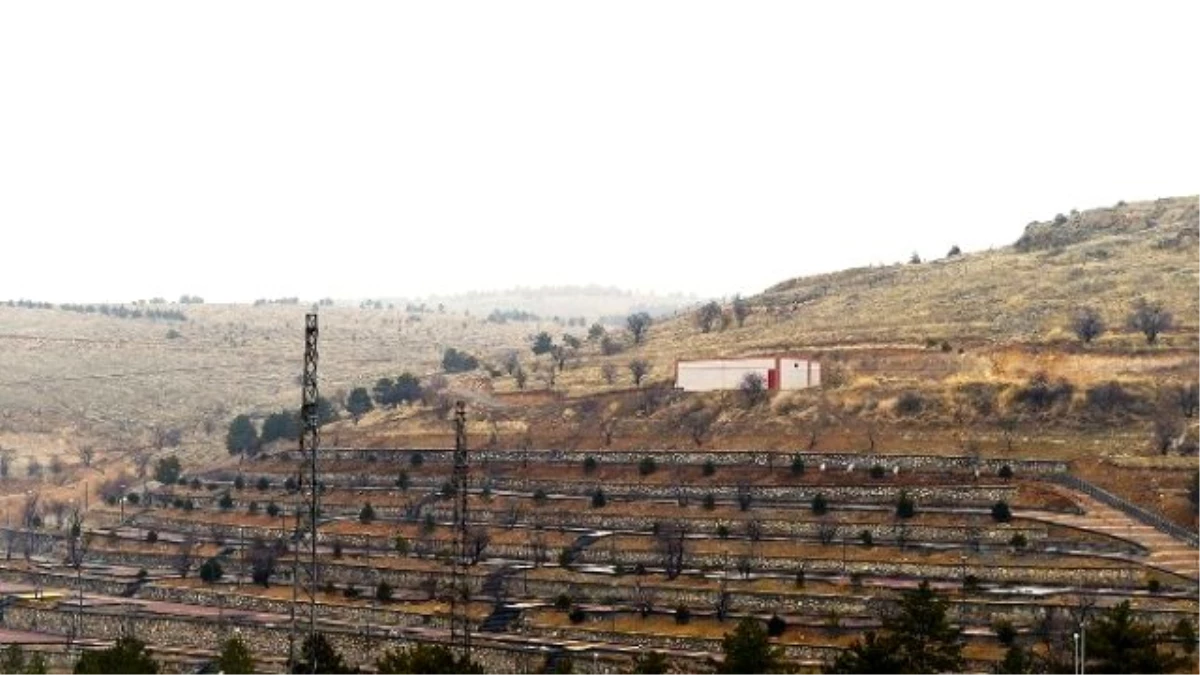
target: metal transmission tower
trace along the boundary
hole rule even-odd
[[[295,503],[296,526],[293,536],[293,590],[290,616],[291,626],[289,637],[289,672],[297,672],[297,637],[302,635],[311,638],[316,632],[316,596],[319,585],[317,561],[317,530],[319,510],[318,459],[319,435],[317,370],[318,360],[318,319],[316,313],[308,313],[305,319],[305,350],[302,380],[302,402],[300,413],[302,428],[299,444],[301,459],[297,474],[297,491]],[[311,668],[317,667],[315,658]]]
[[[468,477],[469,469],[466,439],[466,415],[464,402],[459,400],[456,404],[455,421],[456,433],[452,479],[454,494],[454,536],[452,562],[451,615],[451,643],[460,650],[464,663],[470,659],[470,625],[468,615],[470,592],[466,570],[468,559]]]

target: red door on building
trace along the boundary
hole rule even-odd
[[[768,369],[767,386],[768,390],[777,390],[779,387],[779,373],[777,369],[771,368],[773,369]]]

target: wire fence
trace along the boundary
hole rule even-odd
[[[1060,484],[1082,492],[1110,506],[1118,509],[1137,520],[1161,531],[1194,547],[1200,547],[1200,538],[1195,531],[1186,529],[1158,514],[1151,512],[1089,482],[1072,475],[1064,473],[1052,473],[1041,475],[1042,479]]]

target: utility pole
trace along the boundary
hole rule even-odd
[[[454,489],[453,538],[451,606],[451,643],[460,650],[460,657],[464,663],[470,660],[470,628],[468,606],[470,595],[466,570],[468,551],[468,482],[469,468],[467,452],[465,403],[461,400],[456,403],[455,420],[456,432],[452,481]]]
[[[297,639],[302,633],[309,640],[316,634],[316,598],[319,587],[317,559],[317,532],[319,509],[318,471],[319,431],[317,412],[318,390],[317,370],[318,360],[318,317],[314,312],[305,316],[305,340],[304,367],[302,375],[302,402],[300,412],[302,431],[299,441],[300,459],[295,507],[296,526],[293,537],[293,589],[290,616],[289,651],[289,671],[293,673],[298,662]],[[306,546],[305,563],[301,563],[301,548]],[[310,665],[314,670],[317,666],[315,658]]]

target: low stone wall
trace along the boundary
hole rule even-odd
[[[114,640],[124,634],[132,634],[147,642],[152,652],[175,648],[215,650],[235,629],[256,657],[267,655],[287,655],[289,625],[230,621],[223,623],[191,618],[86,612],[78,616],[46,608],[29,606],[12,606],[5,612],[4,626],[8,629],[69,635],[78,621],[76,635],[91,639]],[[350,665],[371,665],[386,649],[400,646],[396,639],[379,634],[369,638],[356,627],[327,625],[320,628]],[[506,645],[478,643],[473,646],[472,657],[484,667],[485,672],[536,672],[545,659],[537,649]],[[612,654],[601,652],[600,658],[610,672]]]
[[[802,457],[807,467],[814,470],[823,462],[827,469],[844,469],[851,465],[865,468],[878,463],[890,471],[892,467],[899,467],[901,471],[971,471],[978,467],[982,473],[994,473],[1007,464],[1016,474],[1062,473],[1068,470],[1067,463],[1063,461],[980,458],[964,455],[927,455],[911,454],[733,451],[684,451],[653,449],[631,451],[609,450],[501,450],[473,449],[469,451],[472,463],[478,465],[490,462],[580,465],[589,456],[603,463],[635,465],[649,456],[659,465],[701,465],[710,461],[719,466],[747,465],[786,468],[797,454]],[[406,449],[376,448],[370,449],[322,448],[321,458],[337,461],[353,460],[408,464],[412,455],[420,453],[425,461],[437,464],[453,464],[453,449]],[[297,449],[275,454],[289,461],[299,461],[302,457]]]

